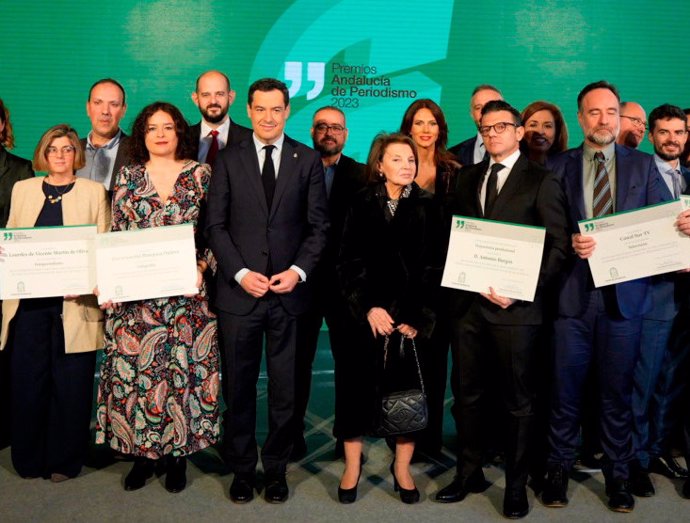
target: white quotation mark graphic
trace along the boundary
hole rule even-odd
[[[307,81],[313,83],[312,88],[306,94],[306,99],[311,100],[317,97],[322,91],[324,87],[325,77],[325,62],[307,62]],[[297,62],[291,61],[285,63],[285,80],[291,82],[289,89],[289,94],[292,98],[299,93],[302,85],[303,62]]]

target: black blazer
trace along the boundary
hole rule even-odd
[[[397,323],[406,323],[416,328],[422,337],[430,337],[435,321],[434,311],[440,282],[441,254],[441,216],[439,207],[431,194],[413,184],[410,196],[400,200],[396,213],[390,222],[385,220],[384,209],[386,203],[385,190],[380,183],[366,188],[357,195],[346,219],[337,269],[341,287],[353,317],[360,324],[367,324],[366,314],[373,307],[383,307]]]
[[[519,224],[546,227],[546,235],[538,286],[534,302],[519,301],[504,310],[475,293],[451,289],[447,290],[452,317],[457,318],[465,313],[475,299],[479,301],[484,318],[491,323],[509,325],[537,325],[543,322],[543,294],[546,287],[552,285],[569,250],[570,242],[564,193],[554,174],[521,154],[516,162],[498,196],[490,215],[484,218],[480,201],[480,191],[489,161],[462,168],[457,176],[455,190],[448,195],[444,230],[449,234],[451,218],[453,214]]]
[[[0,146],[0,229],[6,226],[9,215],[12,189],[16,182],[34,176],[31,162],[10,153]]]
[[[312,149],[285,136],[272,206],[268,209],[262,183],[256,150],[251,138],[218,152],[209,188],[206,226],[205,230],[211,248],[218,262],[216,306],[221,310],[235,314],[249,314],[258,300],[246,293],[234,278],[236,273],[244,268],[269,276],[269,255],[273,273],[282,272],[294,264],[307,274],[307,282],[298,284],[290,294],[277,295],[288,313],[295,315],[305,312],[309,304],[309,277],[316,265],[326,244],[328,229],[328,216],[322,163],[319,155]]]
[[[448,151],[455,155],[459,162],[463,166],[469,166],[474,164],[474,149],[477,138],[476,135],[464,141],[449,148]]]
[[[236,123],[230,118],[230,124],[226,146],[227,147],[234,143],[238,143],[246,139],[251,139],[252,134],[252,130]],[[190,134],[193,158],[199,161],[199,147],[201,127],[201,122],[190,126]]]
[[[122,131],[122,133],[112,171],[111,173],[110,186],[108,190],[111,195],[112,193],[118,173],[122,167],[131,163],[131,155],[130,151],[131,145],[131,138]],[[87,142],[87,138],[81,138],[80,143],[85,155],[85,153]]]

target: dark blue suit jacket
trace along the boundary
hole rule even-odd
[[[615,206],[616,212],[631,210],[664,201],[664,190],[668,192],[656,168],[653,156],[622,146],[616,145],[616,183]],[[562,153],[547,162],[547,167],[559,176],[567,200],[570,234],[579,233],[578,221],[586,219],[583,191],[583,146]],[[559,290],[559,315],[569,317],[577,317],[584,314],[588,299],[588,293],[594,288],[588,261],[572,253],[564,267]],[[650,284],[650,278],[643,278],[615,285],[615,296],[620,314],[625,318],[640,316],[649,310],[651,301],[648,291]]]
[[[307,274],[307,282],[298,284],[292,292],[278,295],[283,306],[291,316],[299,314],[308,309],[310,277],[326,244],[329,223],[322,162],[320,156],[312,149],[285,136],[272,206],[268,208],[262,183],[256,150],[251,137],[218,152],[214,166],[208,193],[208,206],[206,232],[210,246],[218,262],[216,306],[221,310],[240,315],[249,314],[258,300],[247,293],[234,279],[236,273],[244,268],[266,275],[270,268],[275,275],[295,264]]]
[[[651,294],[652,306],[650,310],[644,315],[645,319],[661,321],[670,321],[674,319],[678,312],[683,298],[677,291],[676,280],[679,278],[677,272],[660,275],[652,278]],[[674,198],[662,178],[662,192],[665,201],[669,201]],[[690,188],[690,171],[681,165],[681,172],[686,181],[687,187]]]
[[[475,164],[474,159],[474,149],[477,138],[477,135],[474,136],[448,149],[451,153],[455,155],[461,165],[466,166]]]

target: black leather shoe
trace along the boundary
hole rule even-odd
[[[436,501],[443,503],[453,503],[462,501],[469,493],[480,493],[485,491],[492,484],[485,479],[482,469],[478,468],[465,482],[457,475],[452,482],[437,493],[435,497]]]
[[[266,501],[270,503],[282,503],[287,500],[289,492],[285,477],[284,475],[279,475],[275,476],[268,476],[266,480],[265,491],[264,496]]]
[[[252,500],[254,496],[254,485],[255,481],[253,476],[249,475],[236,474],[231,485],[229,493],[231,501],[240,504],[246,503]]]
[[[186,457],[179,457],[167,456],[167,467],[165,485],[166,490],[172,493],[177,493],[182,491],[186,486]]]
[[[609,498],[608,506],[612,511],[624,513],[631,512],[634,508],[635,501],[630,491],[630,488],[626,480],[615,479],[606,482],[606,492]]]
[[[669,454],[667,454],[651,459],[650,464],[649,471],[654,473],[659,474],[671,479],[677,479],[688,478],[689,476],[688,470],[684,468],[678,463],[674,457]]]
[[[397,478],[394,471],[394,463],[391,463],[390,470],[393,476],[394,484],[394,491],[399,493],[401,501],[406,504],[414,504],[420,501],[420,494],[416,486],[412,489],[406,489],[402,488],[398,482]]]
[[[503,514],[506,518],[513,519],[519,519],[525,517],[528,513],[529,507],[526,490],[523,486],[520,490],[506,490],[504,495]]]
[[[630,489],[635,496],[640,497],[651,497],[655,495],[655,489],[647,470],[639,467],[635,467],[631,469]]]
[[[137,457],[135,460],[133,467],[125,478],[124,483],[124,489],[127,491],[132,491],[137,490],[145,486],[147,480],[153,476],[155,467],[155,461],[150,459]]]
[[[567,492],[568,488],[568,472],[564,466],[560,465],[556,465],[549,468],[548,474],[541,498],[544,505],[551,508],[559,508],[567,506],[568,502]]]
[[[687,479],[684,483],[682,490],[682,494],[684,498],[690,499],[690,479]]]

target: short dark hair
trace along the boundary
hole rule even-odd
[[[687,108],[683,109],[684,114],[686,115],[690,115],[690,108]]]
[[[135,119],[132,127],[131,146],[131,156],[132,162],[142,164],[149,160],[150,155],[145,143],[146,131],[147,124],[152,115],[159,111],[169,114],[172,118],[175,124],[175,130],[178,142],[175,154],[175,159],[179,160],[188,159],[193,159],[193,150],[191,142],[189,125],[178,108],[168,102],[158,101],[144,107]]]
[[[218,70],[209,70],[200,74],[197,78],[195,84],[195,91],[198,92],[200,79],[207,74],[211,73],[215,73],[221,75],[225,80],[230,91],[231,87],[230,81],[227,75],[226,75],[222,72]]]
[[[686,121],[686,114],[680,107],[666,103],[654,108],[650,113],[648,119],[649,131],[653,132],[655,127],[656,121],[668,119],[679,119],[685,123]]]
[[[486,90],[490,90],[495,92],[502,96],[503,96],[501,90],[496,87],[490,84],[481,84],[476,86],[473,90],[471,94],[471,96],[473,96],[479,92],[482,91]]]
[[[331,110],[340,113],[343,117],[343,119],[346,119],[346,116],[344,112],[339,108],[333,105],[327,105],[319,108],[313,113],[312,120],[313,120],[318,113],[324,110]]]
[[[104,78],[97,81],[90,87],[88,95],[87,102],[91,100],[92,91],[99,85],[104,84],[108,84],[106,83],[112,84],[119,88],[122,94],[122,101],[123,105],[126,105],[126,96],[124,87],[116,80],[111,78]]]
[[[382,180],[378,170],[378,163],[383,161],[383,156],[388,146],[397,143],[410,145],[418,168],[418,154],[416,145],[414,141],[410,136],[399,133],[392,133],[390,134],[381,132],[375,137],[372,143],[365,168],[366,179],[370,183],[375,183]],[[417,170],[414,174],[416,178]]]
[[[582,101],[586,94],[593,90],[598,89],[607,89],[611,91],[616,97],[620,105],[621,100],[618,89],[612,84],[604,80],[599,81],[590,83],[583,88],[578,95],[577,100],[578,111],[580,111],[582,107]]]
[[[502,111],[506,111],[510,113],[513,117],[513,123],[518,126],[522,126],[522,121],[521,116],[519,111],[508,103],[503,100],[493,100],[486,103],[483,107],[481,113],[482,117],[488,113]]]
[[[248,93],[248,105],[252,106],[253,99],[253,95],[255,91],[267,92],[275,90],[279,90],[283,94],[284,104],[286,108],[289,104],[289,91],[285,83],[279,80],[272,78],[264,78],[254,82],[250,87]]]

